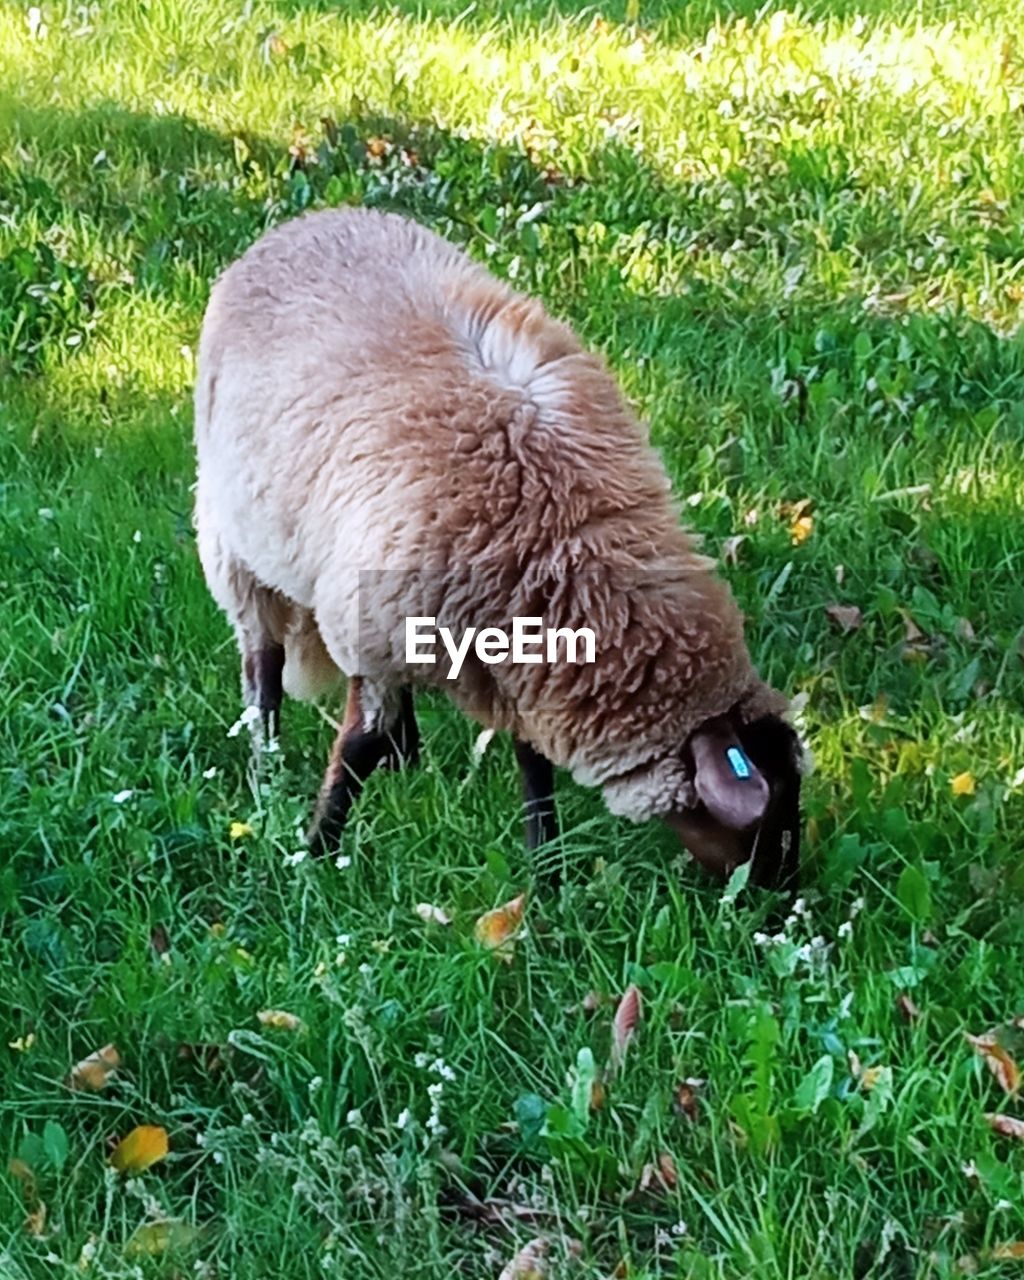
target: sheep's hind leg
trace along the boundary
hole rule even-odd
[[[554,798],[554,776],[552,763],[528,744],[517,739],[514,744],[521,774],[526,816],[525,821],[525,844],[530,852],[557,839],[558,829]]]
[[[403,711],[389,729],[367,728],[363,705],[363,680],[358,676],[349,679],[345,718],[335,740],[308,838],[314,856],[322,856],[336,850],[351,808],[366,781],[375,769],[394,755],[402,731]]]

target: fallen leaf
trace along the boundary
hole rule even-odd
[[[248,823],[233,821],[229,827],[229,838],[232,840],[237,840],[253,835],[253,828]]]
[[[859,1077],[859,1081],[861,1086],[865,1091],[869,1091],[873,1089],[883,1075],[885,1068],[881,1066],[872,1066],[862,1070]]]
[[[860,628],[863,623],[863,614],[858,606],[845,606],[837,604],[830,604],[825,610],[827,616],[845,633],[851,633]]]
[[[96,1092],[104,1088],[112,1075],[121,1064],[120,1054],[113,1044],[108,1044],[79,1062],[71,1070],[67,1082],[72,1089],[83,1089]]]
[[[542,1237],[538,1237],[525,1245],[511,1260],[501,1272],[499,1280],[542,1280],[548,1273],[547,1257],[550,1251],[550,1242]]]
[[[200,1235],[199,1229],[186,1223],[178,1221],[164,1220],[140,1226],[125,1245],[125,1252],[128,1257],[158,1256],[171,1249],[182,1249],[193,1243]]]
[[[796,546],[800,545],[809,539],[813,531],[813,518],[809,516],[800,516],[793,521],[790,527],[791,543]]]
[[[658,1155],[656,1161],[645,1165],[642,1171],[639,1187],[640,1191],[645,1192],[651,1189],[655,1184],[664,1191],[671,1191],[678,1185],[678,1174],[673,1157],[668,1152],[663,1152]]]
[[[703,1079],[689,1078],[677,1084],[673,1099],[673,1106],[677,1112],[692,1122],[696,1122],[699,1118],[699,1105],[698,1092],[704,1083]]]
[[[905,993],[901,993],[897,1000],[896,1005],[897,1009],[901,1015],[908,1023],[916,1021],[921,1015],[918,1007],[911,997]]]
[[[45,1203],[40,1201],[34,1210],[27,1215],[24,1221],[25,1232],[34,1237],[41,1237],[45,1231],[47,1212],[47,1207]]]
[[[170,940],[168,932],[165,926],[161,924],[157,924],[152,928],[150,936],[150,944],[156,955],[161,956],[167,954],[170,949]]]
[[[739,534],[723,539],[721,557],[724,564],[729,565],[738,565],[740,548],[747,539],[747,535]]]
[[[1016,1063],[1007,1051],[992,1034],[981,1036],[974,1036],[967,1034],[966,1039],[984,1059],[1001,1087],[1009,1095],[1017,1095],[1021,1084],[1021,1072]]]
[[[515,937],[522,924],[525,908],[526,894],[521,894],[499,907],[487,912],[476,921],[474,932],[476,940],[494,953],[496,957],[507,963],[511,963]]]
[[[952,779],[950,785],[953,796],[974,795],[976,790],[975,780],[973,776],[968,770],[957,775]]]
[[[282,1010],[264,1010],[257,1013],[257,1017],[261,1025],[275,1029],[293,1031],[298,1031],[302,1029],[303,1024],[300,1018],[289,1012]]]
[[[416,915],[426,923],[434,923],[444,926],[451,924],[451,919],[443,909],[428,903],[422,902],[416,905],[414,909]]]
[[[999,1261],[1024,1259],[1024,1241],[1018,1241],[994,1246],[989,1253],[990,1259]]]
[[[119,1172],[131,1175],[140,1173],[155,1163],[165,1158],[169,1150],[168,1136],[165,1129],[159,1126],[143,1125],[137,1127],[118,1143],[110,1157],[110,1163]]]
[[[621,998],[613,1020],[612,1063],[615,1068],[621,1066],[628,1046],[633,1036],[641,1011],[641,998],[639,990],[635,985],[630,985]]]
[[[24,1161],[13,1156],[8,1163],[8,1169],[12,1176],[21,1183],[25,1196],[30,1199],[34,1198],[35,1192],[35,1176],[31,1167]]]
[[[995,1132],[1005,1137],[1024,1141],[1024,1120],[1002,1114],[994,1114],[990,1113],[985,1116],[986,1121]]]

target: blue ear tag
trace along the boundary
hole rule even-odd
[[[735,776],[741,779],[751,778],[751,771],[749,763],[743,752],[738,747],[732,746],[726,749],[726,756]]]

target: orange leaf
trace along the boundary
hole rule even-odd
[[[121,1063],[120,1055],[114,1044],[108,1044],[79,1062],[72,1068],[67,1082],[71,1088],[98,1091],[102,1090]]]
[[[123,1139],[119,1142],[110,1157],[110,1162],[117,1171],[126,1174],[138,1174],[167,1156],[169,1149],[168,1136],[164,1128],[157,1126],[143,1125],[135,1128]]]
[[[1024,1141],[1024,1120],[1002,1114],[990,1114],[985,1115],[986,1121],[995,1132],[1005,1137]]]
[[[612,1062],[615,1067],[620,1066],[624,1059],[626,1051],[634,1033],[641,1011],[641,998],[639,990],[635,985],[630,985],[621,998],[613,1020]]]
[[[966,1035],[967,1040],[984,1059],[1005,1093],[1012,1095],[1018,1094],[1021,1084],[1021,1070],[1007,1051],[992,1034],[981,1036]]]
[[[800,545],[809,539],[813,530],[813,518],[807,514],[796,518],[789,527],[792,545]]]
[[[522,894],[501,906],[484,914],[476,921],[474,932],[476,940],[505,962],[510,963],[515,936],[522,924],[524,914],[526,895]]]
[[[1001,1261],[1024,1259],[1024,1241],[1001,1244],[993,1247],[989,1254],[990,1259]]]

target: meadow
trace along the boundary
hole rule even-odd
[[[800,10],[742,0],[371,4],[287,0],[0,4],[0,1277],[493,1278],[532,1240],[545,1241],[518,1276],[810,1280],[1018,1275],[1024,1250],[1024,1105],[1018,1095],[1024,1004],[1024,12],[1017,0],[811,0]],[[547,304],[608,360],[663,453],[687,517],[734,586],[762,672],[790,693],[817,764],[806,784],[805,889],[795,908],[706,881],[665,832],[612,819],[596,797],[559,780],[565,883],[547,888],[522,848],[518,785],[509,742],[474,752],[477,730],[439,701],[421,704],[422,767],[371,780],[335,861],[303,859],[301,837],[338,709],[286,705],[282,751],[250,771],[233,639],[202,584],[191,524],[191,389],[198,324],[215,275],[267,227],[311,208],[348,202],[414,215]],[[477,918],[524,892],[525,926],[505,957],[475,940]],[[622,1063],[609,1069],[616,1002],[633,986],[642,1010]],[[118,1149],[137,1125],[165,1131],[169,1148]]]

